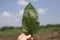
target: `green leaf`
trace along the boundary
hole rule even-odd
[[[37,33],[37,32],[39,28],[39,23],[38,18],[38,14],[36,10],[32,5],[30,2],[25,8],[22,20],[22,25],[24,33],[25,32],[28,34],[34,35],[33,34]]]

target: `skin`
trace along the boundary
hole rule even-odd
[[[23,32],[22,34],[18,36],[18,40],[32,40],[34,39],[30,36],[32,35],[25,35]]]

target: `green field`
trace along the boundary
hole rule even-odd
[[[0,35],[14,35],[22,32],[21,29],[7,29],[3,31],[0,31]]]
[[[41,27],[43,28],[40,28],[39,32],[51,32],[56,31],[60,31],[60,27],[45,27],[47,28]]]
[[[9,28],[2,31],[0,29],[0,35],[13,35],[17,34],[22,33],[22,32],[21,28],[17,28],[9,29]],[[48,32],[59,31],[60,31],[60,27],[40,27],[40,30],[37,31],[41,33]]]

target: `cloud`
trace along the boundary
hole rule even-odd
[[[2,21],[10,22],[11,21],[14,19],[15,19],[16,16],[9,12],[5,11],[4,11],[0,17]]]
[[[48,9],[46,8],[40,8],[39,10],[38,8],[38,13],[45,14]]]
[[[19,15],[23,16],[23,12],[25,11],[21,10],[20,9]]]
[[[28,4],[29,3],[25,0],[18,0],[17,3],[22,6],[24,6]]]
[[[32,2],[38,2],[40,0],[29,0]]]
[[[12,15],[8,12],[4,11],[2,15],[3,16],[8,17]]]
[[[4,11],[0,16],[0,27],[3,26],[21,26],[21,18],[17,16],[17,15],[10,12]]]

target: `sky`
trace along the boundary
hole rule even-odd
[[[40,25],[41,25],[54,24],[52,25],[56,24],[60,24],[60,0],[0,0],[0,27],[5,26],[21,26],[22,24],[22,18],[24,10],[24,9],[29,2],[31,2],[33,6],[34,6],[38,13]]]

